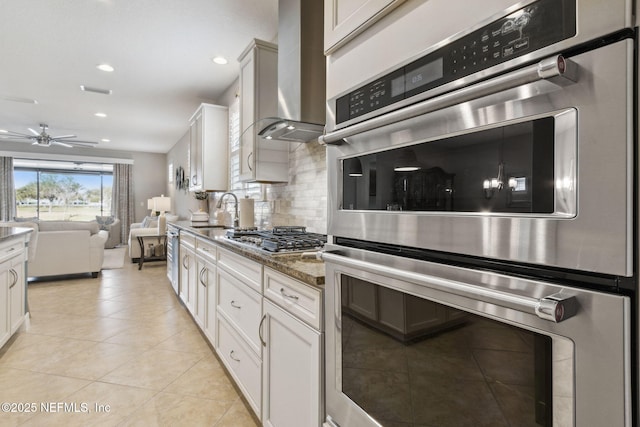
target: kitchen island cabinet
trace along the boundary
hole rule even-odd
[[[28,234],[32,230],[18,228],[0,227],[0,347],[4,345],[25,321],[27,315],[26,306],[26,268],[27,256],[26,247],[28,239]]]

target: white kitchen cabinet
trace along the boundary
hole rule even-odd
[[[25,271],[26,253],[25,246],[26,238],[23,236],[0,243],[0,346],[4,345],[23,323],[25,319],[26,276]]]
[[[228,107],[209,104],[202,104],[190,119],[189,170],[189,191],[227,191],[228,185]]]
[[[15,333],[22,324],[24,320],[25,310],[25,299],[26,295],[25,290],[26,283],[25,270],[25,263],[24,250],[23,253],[14,257],[9,261],[11,278],[10,277],[9,290],[9,312],[10,328],[11,334]]]
[[[258,418],[261,418],[262,402],[261,394],[262,388],[262,347],[259,332],[262,316],[262,276],[263,266],[259,263],[219,247],[217,251],[217,300],[216,351],[247,399]]]
[[[180,237],[180,297],[190,312],[194,312],[196,300],[197,267],[196,263],[195,246],[195,236],[189,233],[181,232]]]
[[[223,267],[219,267],[217,272],[218,290],[218,295],[217,308],[218,312],[225,316],[235,329],[237,333],[258,356],[261,357],[261,348],[258,330],[262,315],[262,295],[256,292],[240,280],[231,272],[226,271]]]
[[[261,416],[262,403],[261,396],[261,387],[262,379],[261,375],[262,363],[260,358],[247,346],[245,341],[237,335],[236,331],[229,323],[226,318],[218,313],[217,329],[218,333],[218,346],[216,349],[218,354],[252,409],[259,419]]]
[[[215,349],[216,346],[215,333],[216,322],[217,278],[216,254],[217,250],[216,245],[201,238],[196,238],[196,261],[198,273],[197,281],[196,310],[195,317],[197,322],[208,339]]]
[[[277,104],[278,97],[277,88],[277,46],[271,43],[254,39],[239,57],[240,67],[240,180],[244,182],[288,182],[288,168],[289,142],[283,141],[262,139],[257,133],[270,123],[261,119],[277,117],[278,113]]]
[[[314,328],[299,318],[300,314],[312,323],[320,317],[322,295],[320,291],[265,267],[265,279],[270,285],[265,284],[264,319],[261,331],[263,339],[263,374],[262,378],[263,396],[263,425],[274,427],[320,426],[323,419],[323,349],[322,345],[323,335],[320,329]]]
[[[403,2],[405,0],[325,0],[324,5],[324,46],[325,54],[329,54],[338,49]]]

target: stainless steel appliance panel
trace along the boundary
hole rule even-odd
[[[530,0],[518,2],[511,0],[487,0],[480,2],[471,2],[464,0],[430,0],[425,2],[408,2],[395,10],[370,28],[348,45],[329,56],[327,71],[327,132],[336,129],[335,99],[343,95],[359,85],[376,80],[398,66],[405,65],[454,40],[527,5],[535,2]],[[596,39],[624,28],[631,28],[633,24],[633,2],[626,0],[575,0],[577,32],[575,36],[534,52],[448,84],[421,97],[426,98],[467,85],[517,66],[541,59],[570,47]],[[428,31],[416,31],[417,28],[428,28]]]
[[[498,274],[444,265],[330,245],[323,257],[326,265],[326,353],[327,373],[326,380],[328,420],[338,426],[368,427],[380,424],[350,399],[344,387],[342,335],[346,326],[341,305],[345,277],[361,280],[485,318],[551,338],[552,345],[552,410],[554,426],[631,426],[630,369],[630,299],[626,297]],[[575,315],[558,323],[540,318],[532,309],[544,296],[557,294],[574,297],[578,305]],[[441,425],[448,425],[454,417],[445,414]],[[434,384],[429,393],[440,393]],[[457,395],[456,400],[465,398]]]
[[[632,268],[633,108],[633,44],[632,39],[623,41],[569,58],[577,66],[576,83],[563,85],[544,80],[530,83],[427,114],[393,123],[346,138],[344,144],[328,146],[327,152],[329,193],[328,202],[328,235],[511,261],[621,276],[632,276]],[[555,171],[557,196],[554,215],[440,212],[357,211],[342,207],[342,161],[356,156],[466,134],[535,117],[552,115],[569,111],[578,112],[574,123],[556,129],[560,140],[576,142],[557,146]],[[567,205],[562,206],[562,191],[568,191]],[[578,153],[575,162],[571,160],[572,152]]]

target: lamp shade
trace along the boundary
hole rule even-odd
[[[147,208],[151,210],[155,209],[154,208],[154,202],[153,198],[147,200]]]
[[[153,198],[154,206],[154,210],[161,213],[166,212],[171,210],[171,198],[163,195],[161,195],[161,196]]]

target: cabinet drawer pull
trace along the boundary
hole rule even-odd
[[[233,360],[238,362],[242,361],[238,358],[234,357],[235,351],[233,350],[231,350],[229,354],[229,357]]]
[[[252,169],[250,160],[253,155],[253,152],[251,152],[247,157],[247,165],[250,171],[253,171],[253,167]]]
[[[4,252],[9,253],[15,251],[16,249],[17,248],[13,247],[11,248]]]
[[[263,347],[266,347],[266,343],[263,338],[262,331],[263,324],[267,316],[268,315],[264,314],[259,325],[259,338]]]
[[[9,289],[13,288],[17,283],[18,281],[18,277],[19,277],[17,273],[14,269],[10,269],[9,271],[13,277],[13,281],[11,285],[10,284]]]
[[[290,295],[286,293],[284,288],[282,288],[281,287],[280,292],[284,297],[294,300],[298,301],[299,297],[295,295]]]
[[[208,248],[204,247],[200,248],[204,251],[209,253],[210,251]]]
[[[203,267],[200,272],[199,275],[199,279],[201,284],[205,287],[207,287],[207,283],[204,282],[203,276],[206,271],[206,267]]]
[[[184,255],[182,265],[186,270],[189,270],[189,268],[188,264],[184,264],[188,262],[189,257],[188,253],[187,255]]]
[[[235,300],[232,300],[230,303],[230,304],[233,308],[240,309],[241,309],[241,306],[236,304]]]

